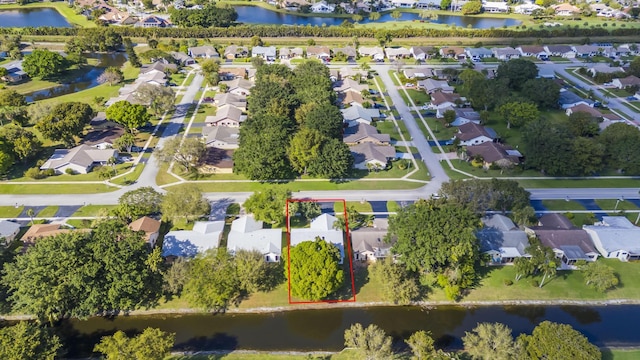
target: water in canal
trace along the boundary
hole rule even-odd
[[[342,24],[344,20],[351,20],[345,18],[301,16],[290,14],[285,14],[276,12],[256,6],[235,6],[238,16],[238,22],[253,24],[257,23],[266,24],[302,25],[321,26],[324,24],[327,26]],[[478,17],[449,15],[439,15],[437,20],[431,20],[431,22],[442,24],[454,25],[460,27],[485,28],[520,25],[521,21],[505,18]],[[398,20],[393,19],[390,13],[385,13],[375,22],[398,22],[401,26],[404,21],[421,21],[419,13],[402,13],[402,17]],[[371,21],[365,17],[361,23],[367,23]]]
[[[441,306],[431,309],[416,307],[381,307],[291,311],[260,314],[229,314],[219,315],[197,314],[140,316],[122,316],[111,319],[103,318],[93,318],[86,320],[71,320],[63,323],[60,329],[73,356],[86,355],[101,336],[107,335],[119,330],[134,334],[149,326],[176,333],[176,350],[216,350],[249,349],[270,351],[283,350],[309,351],[313,350],[340,351],[343,347],[343,333],[352,323],[377,324],[397,341],[405,340],[414,332],[420,330],[431,331],[439,346],[453,349],[462,347],[460,338],[480,322],[502,322],[512,328],[515,336],[524,332],[529,334],[536,325],[545,320],[570,324],[599,346],[640,346],[640,332],[633,330],[640,319],[640,306],[622,305],[597,307],[577,306],[495,306],[468,308],[453,306]]]
[[[0,27],[72,27],[61,14],[57,10],[50,8],[23,8],[25,9],[4,10],[0,10]]]

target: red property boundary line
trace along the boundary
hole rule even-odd
[[[356,302],[355,281],[353,267],[353,258],[351,246],[351,241],[347,213],[347,207],[345,199],[308,199],[287,199],[286,204],[287,250],[288,296],[288,304],[306,304],[329,303],[341,303]],[[351,278],[351,282],[352,298],[345,300],[331,300],[309,301],[292,301],[291,288],[290,259],[291,239],[291,233],[289,209],[289,203],[293,203],[296,202],[315,202],[319,203],[326,202],[343,202],[343,215],[345,220],[346,248],[345,256],[349,258],[349,267]]]

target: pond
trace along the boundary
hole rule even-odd
[[[342,24],[346,18],[303,16],[280,13],[256,6],[235,6],[238,16],[238,22],[250,24],[272,24],[301,25],[322,26],[324,23],[327,26]],[[505,18],[477,17],[450,15],[439,15],[438,20],[430,20],[434,23],[453,25],[460,27],[471,27],[480,29],[493,27],[497,28],[505,26],[515,26],[520,24],[521,22],[517,20]],[[396,20],[391,17],[391,13],[384,13],[377,22],[398,22],[401,26],[404,21],[421,21],[419,13],[408,13],[404,12],[399,20]],[[371,22],[367,17],[360,23],[366,23]]]
[[[26,9],[4,10],[0,10],[0,27],[71,27],[71,26],[64,17],[57,10],[50,8],[24,8]]]
[[[92,54],[87,56],[88,58],[99,59],[98,65],[80,76],[64,84],[57,85],[53,87],[25,94],[27,102],[30,102],[47,99],[73,93],[91,88],[99,85],[98,78],[106,68],[111,66],[119,68],[125,63],[127,59],[126,54],[122,53],[103,53],[99,54]]]
[[[631,330],[640,320],[640,307],[629,305],[595,307],[581,306],[497,306],[477,307],[441,306],[430,309],[411,307],[340,308],[317,310],[306,310],[253,314],[226,314],[222,315],[200,314],[137,316],[121,316],[113,318],[96,318],[66,321],[59,327],[72,356],[86,356],[92,347],[102,336],[111,334],[117,330],[123,330],[131,335],[140,332],[147,327],[156,327],[176,334],[176,350],[190,351],[248,349],[270,351],[340,351],[343,347],[343,333],[352,323],[376,324],[386,331],[399,345],[414,332],[420,330],[431,331],[438,346],[453,349],[462,348],[461,337],[481,322],[502,322],[512,328],[515,337],[521,333],[530,333],[534,327],[544,320],[570,324],[599,346],[640,346],[640,332]]]

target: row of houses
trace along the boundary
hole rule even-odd
[[[493,264],[511,264],[516,258],[529,256],[526,252],[530,237],[537,237],[543,245],[552,249],[559,260],[559,269],[574,269],[577,261],[595,261],[600,255],[604,258],[616,258],[622,261],[640,260],[640,228],[634,225],[625,216],[603,216],[601,220],[592,225],[586,225],[581,228],[574,226],[568,218],[561,214],[553,213],[541,216],[536,226],[525,227],[524,230],[519,229],[508,217],[498,214],[492,215],[482,219],[484,227],[476,234],[480,242],[481,251],[489,255]]]

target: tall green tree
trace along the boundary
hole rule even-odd
[[[187,137],[183,139],[178,137],[173,137],[173,138],[166,140],[161,147],[154,152],[157,160],[161,163],[169,164],[174,161],[184,169],[185,172],[193,171],[200,165],[202,160],[206,153],[206,145],[198,138]]]
[[[287,153],[287,148],[289,144],[289,134],[287,130],[275,127],[269,127],[263,130],[256,126],[251,125],[240,128],[240,147],[235,151],[233,156],[234,162],[234,172],[242,174],[253,180],[270,180],[289,179],[293,176],[290,162]]]
[[[203,197],[202,193],[196,184],[185,184],[170,188],[164,197],[160,206],[160,208],[164,218],[174,221],[178,219],[184,219],[188,221],[192,221],[209,214],[210,209],[210,205],[207,199]]]
[[[518,58],[519,59],[513,59],[502,63],[498,66],[497,73],[497,79],[507,79],[509,88],[515,90],[521,90],[526,81],[536,78],[538,74],[538,68],[532,61]]]
[[[558,266],[557,259],[552,249],[542,244],[538,238],[530,238],[529,241],[530,245],[524,251],[531,256],[530,260],[534,268],[534,273],[540,273],[544,276],[540,282],[539,287],[543,286],[546,280],[556,275],[556,270]]]
[[[567,125],[572,134],[577,137],[595,137],[599,135],[600,129],[598,123],[598,119],[594,117],[590,114],[585,112],[574,112],[568,117]]]
[[[191,261],[189,279],[186,283],[183,290],[185,297],[192,306],[215,311],[224,311],[231,305],[235,304],[238,300],[241,293],[241,284],[240,280],[236,275],[236,268],[231,256],[223,249],[218,250],[211,250],[206,253],[199,255]]]
[[[344,334],[345,342],[345,346],[349,348],[354,348],[360,351],[367,360],[383,359],[392,358],[392,338],[376,325],[372,324],[365,328],[359,323],[357,323],[352,325],[349,329],[346,329]]]
[[[515,359],[513,356],[514,341],[511,329],[502,323],[480,323],[470,332],[465,332],[465,336],[462,338],[464,346],[464,350],[474,359],[484,359],[507,360]]]
[[[414,277],[409,274],[405,267],[400,264],[395,263],[390,257],[382,261],[378,261],[373,265],[369,267],[370,277],[381,284],[382,295],[386,301],[390,301],[396,304],[408,304],[418,299],[420,295],[420,289]]]
[[[290,256],[288,262],[289,269],[285,268],[285,275],[289,278],[292,295],[306,300],[317,301],[325,298],[339,289],[344,281],[344,273],[340,265],[340,259],[341,255],[338,248],[322,239],[316,237],[316,239],[302,242],[290,248],[289,254],[284,257]]]
[[[25,57],[22,64],[24,71],[31,77],[36,77],[45,79],[57,76],[67,69],[68,65],[64,57],[58,53],[43,49],[35,49],[33,52]]]
[[[533,78],[535,79],[530,79],[524,82],[521,89],[521,93],[529,100],[534,102],[540,109],[554,109],[558,107],[558,102],[560,94],[560,87],[553,79],[539,78]]]
[[[97,81],[102,84],[103,83],[107,83],[111,86],[118,83],[123,82],[124,78],[123,72],[117,67],[109,67],[98,77]]]
[[[218,85],[219,79],[219,75],[220,65],[216,60],[212,59],[207,59],[201,63],[201,70],[200,70],[206,81],[209,85],[214,86]]]
[[[432,337],[430,332],[422,331],[417,331],[410,336],[408,340],[404,340],[410,348],[413,355],[412,360],[429,360],[433,358],[436,352],[434,345],[434,340]]]
[[[0,137],[11,151],[13,157],[21,161],[25,160],[36,155],[41,149],[42,144],[41,142],[34,133],[15,124],[9,124],[11,125],[6,125],[0,128]]]
[[[318,157],[320,147],[324,139],[318,131],[306,128],[303,128],[294,135],[291,139],[287,152],[290,162],[294,170],[302,174],[307,174],[307,170],[310,163]]]
[[[349,148],[345,143],[337,139],[328,139],[320,147],[317,157],[310,162],[309,167],[309,173],[317,177],[332,179],[342,178],[348,175],[353,166],[354,160]]]
[[[65,145],[70,146],[75,145],[75,141],[74,136],[78,136],[94,116],[94,112],[90,105],[78,102],[65,102],[55,106],[48,115],[41,119],[35,126],[35,127],[44,137],[53,141],[62,141]]]
[[[521,209],[529,206],[530,194],[514,180],[503,180],[494,178],[490,181],[482,180],[473,180],[465,181],[453,180],[443,184],[440,193],[450,201],[462,207],[467,207],[478,214],[482,214],[489,210],[494,210],[504,212]]]
[[[163,200],[163,195],[150,186],[148,186],[125,192],[118,200],[118,207],[116,211],[119,215],[124,217],[129,220],[134,220],[140,217],[153,214],[160,212],[160,206]]]
[[[160,116],[174,108],[175,93],[171,88],[167,87],[151,85],[152,84],[144,84],[139,86],[134,96],[144,104],[148,104],[149,110],[156,116]]]
[[[532,335],[520,335],[517,340],[525,350],[530,359],[571,359],[598,360],[602,358],[600,350],[594,345],[582,334],[566,324],[560,324],[548,321],[544,321],[534,328]]]
[[[572,148],[577,171],[576,173],[579,175],[587,176],[596,174],[603,169],[604,165],[603,161],[606,149],[604,145],[594,139],[578,137],[572,141]]]
[[[622,123],[616,123],[603,130],[599,137],[599,141],[605,146],[605,157],[604,162],[610,167],[621,171],[628,175],[635,175],[640,174],[640,130],[633,126]]]
[[[605,292],[610,289],[614,288],[619,284],[619,280],[613,268],[600,261],[595,261],[581,267],[582,272],[586,284],[599,292]]]
[[[507,124],[507,128],[511,128],[511,126],[519,127],[524,125],[539,118],[540,113],[536,105],[525,102],[510,102],[502,105],[497,108],[497,112]]]
[[[11,107],[19,107],[27,105],[26,98],[25,96],[21,94],[14,90],[4,90],[0,92],[0,107],[10,106]]]
[[[8,360],[21,360],[25,359],[42,360],[47,360],[57,358],[62,350],[62,344],[58,336],[54,335],[49,329],[27,321],[19,321],[17,324],[0,329],[0,358]]]
[[[286,200],[291,197],[291,192],[287,189],[277,187],[279,188],[268,188],[261,191],[257,191],[246,200],[243,205],[247,213],[253,214],[256,219],[272,224],[283,224],[286,213]]]
[[[151,119],[151,115],[147,112],[147,108],[145,106],[138,104],[132,104],[127,101],[123,100],[115,103],[108,108],[107,107],[106,114],[107,118],[126,127],[131,132],[143,126]]]
[[[307,112],[305,117],[302,122],[302,127],[304,127],[318,131],[322,135],[330,138],[341,139],[343,124],[343,116],[339,109],[334,105],[328,102],[322,102],[313,107]]]
[[[164,332],[159,329],[150,327],[131,339],[122,331],[117,331],[114,335],[102,337],[101,341],[94,346],[94,351],[103,354],[106,360],[112,360],[128,359],[133,360],[163,360],[168,356],[175,342],[175,334]]]
[[[561,176],[572,175],[576,173],[575,163],[573,162],[572,143],[568,140],[572,139],[572,135],[565,124],[555,122],[545,119],[539,119],[526,125],[523,131],[523,142],[527,156],[525,167],[538,170],[545,174],[553,176]]]

